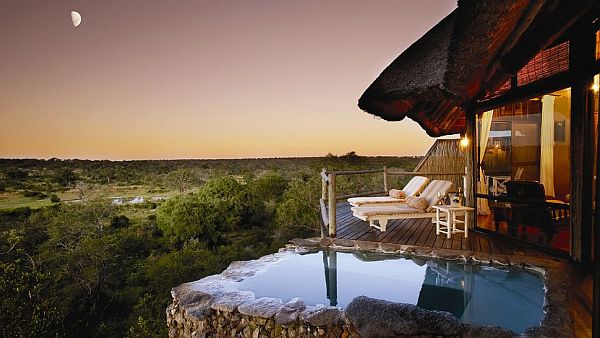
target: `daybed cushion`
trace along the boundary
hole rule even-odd
[[[404,199],[399,199],[388,196],[379,196],[375,197],[361,197],[349,198],[348,201],[350,204],[359,206],[362,204],[400,204],[404,202]]]
[[[421,176],[414,176],[407,184],[402,190],[406,193],[406,196],[411,196],[416,195],[420,192],[422,191],[425,186],[429,181],[429,179],[425,177]]]
[[[391,196],[392,194],[387,195],[389,196],[369,197],[358,197],[350,198],[347,200],[351,205],[356,206],[366,205],[391,204],[397,205],[405,202],[405,197],[399,198],[395,198]],[[413,177],[401,191],[407,196],[415,195],[420,192],[429,181],[426,177],[420,176]],[[391,194],[392,189],[390,189]]]
[[[453,187],[453,183],[449,181],[441,180],[433,180],[429,184],[421,194],[419,197],[425,198],[428,202],[428,206],[427,211],[430,212],[433,210],[432,206],[437,204],[439,200],[438,195],[438,191],[446,195]]]
[[[403,205],[395,206],[357,207],[352,208],[352,211],[357,214],[363,216],[377,216],[381,215],[386,216],[404,214],[422,214],[426,212],[423,210],[417,209]]]

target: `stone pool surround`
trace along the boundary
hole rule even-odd
[[[344,310],[329,306],[314,306],[305,304],[301,298],[295,298],[284,304],[281,299],[265,297],[256,299],[252,292],[236,290],[236,282],[252,275],[285,255],[310,253],[323,249],[333,249],[341,252],[364,251],[388,254],[403,255],[408,258],[430,259],[435,258],[502,266],[518,266],[535,271],[543,275],[545,287],[544,318],[540,326],[530,328],[519,337],[572,337],[573,330],[570,309],[571,299],[568,268],[565,261],[517,255],[488,254],[477,252],[428,248],[394,244],[330,238],[295,239],[275,254],[265,256],[253,261],[234,262],[220,274],[206,277],[198,281],[183,284],[172,289],[173,302],[166,309],[169,337],[373,337],[516,337],[513,332],[497,327],[465,324],[446,312],[421,309],[413,305],[377,300],[362,296],[354,299]]]

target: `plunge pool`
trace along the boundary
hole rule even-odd
[[[316,305],[321,304],[344,308],[356,297],[361,295],[393,302],[412,304],[424,309],[446,311],[458,318],[462,323],[499,326],[519,334],[524,332],[528,327],[540,325],[544,316],[544,279],[539,273],[516,267],[495,267],[474,263],[436,259],[410,259],[400,255],[393,256],[370,252],[341,252],[325,249],[318,252],[299,255],[286,255],[238,282],[237,289],[254,293],[256,297],[275,297],[287,302],[295,297],[302,297],[307,304]]]

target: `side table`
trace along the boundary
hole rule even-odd
[[[463,206],[458,206],[454,207],[449,205],[434,205],[433,207],[436,211],[436,217],[434,222],[436,223],[436,236],[440,233],[446,234],[449,239],[453,233],[464,233],[466,239],[468,236],[468,212],[476,210],[474,208]],[[462,225],[463,225],[462,229],[457,228],[457,225]],[[457,217],[463,217],[462,220]]]

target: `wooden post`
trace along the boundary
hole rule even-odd
[[[322,182],[322,194],[321,199],[325,201],[327,200],[327,183],[323,178],[326,174],[326,170],[324,167],[321,172]]]
[[[321,172],[322,193],[320,201],[321,221],[321,238],[328,236],[329,230],[328,231],[329,223],[329,218],[327,214],[328,212],[326,204],[328,203],[327,196],[328,182],[326,170],[324,167]]]
[[[465,110],[466,128],[465,136],[469,142],[465,150],[466,157],[465,182],[465,190],[464,192],[467,206],[476,208],[475,189],[475,183],[476,162],[477,156],[474,155],[477,148],[476,144],[477,140],[476,136],[476,111],[470,106]],[[472,230],[476,227],[476,210],[472,213],[467,213],[471,225]]]
[[[336,201],[336,173],[329,173],[328,176],[329,185],[328,186],[328,192],[329,224],[329,237],[336,237],[336,206],[337,208]]]
[[[592,337],[598,337],[600,334],[600,217],[593,217],[593,238],[594,242],[593,249],[593,263],[594,270],[593,279],[592,320]],[[595,196],[595,203],[597,209],[600,204],[600,179],[596,179]],[[600,147],[597,147],[596,152],[596,178],[600,177]],[[600,131],[597,135],[597,141],[600,145]],[[600,127],[600,120],[596,126],[596,128]],[[595,216],[599,216],[597,212]]]
[[[387,167],[385,165],[383,168],[383,178],[384,190],[386,194],[389,192],[388,179],[387,171]]]

